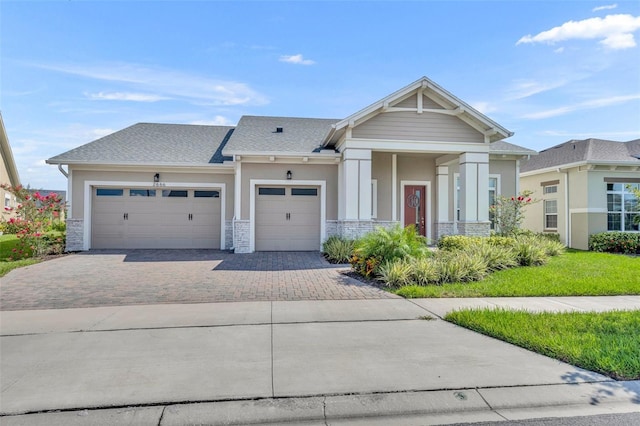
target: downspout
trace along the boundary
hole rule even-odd
[[[556,171],[564,175],[564,186],[565,190],[564,193],[565,215],[565,240],[567,247],[571,248],[571,221],[569,203],[569,174],[568,170],[563,172],[559,167]]]
[[[62,164],[58,164],[58,170],[66,177],[64,178],[68,178],[68,172],[67,172],[62,168]]]

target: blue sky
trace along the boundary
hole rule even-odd
[[[138,122],[213,124],[235,124],[242,115],[259,115],[343,118],[425,75],[516,134],[507,141],[538,150],[572,139],[594,137],[624,141],[640,138],[640,2],[634,1],[373,1],[228,2],[218,1],[0,1],[0,109],[23,183],[35,188],[66,189],[66,180],[55,167],[43,163],[48,158]]]

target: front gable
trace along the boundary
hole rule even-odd
[[[416,92],[401,101],[390,103],[388,107],[384,107],[373,116],[354,126],[351,132],[353,138],[419,141],[465,142],[485,143],[484,134],[477,127],[473,127],[458,117],[461,113],[452,108],[445,108],[427,95],[423,93]]]
[[[335,124],[331,133],[325,141],[325,145],[339,146],[346,140],[373,140],[377,146],[379,141],[392,141],[454,143],[482,143],[486,144],[504,139],[514,134],[509,131],[424,76],[423,78],[407,86]]]

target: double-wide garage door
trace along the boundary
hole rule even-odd
[[[100,188],[94,188],[92,199],[92,231],[91,248],[203,248],[220,249],[221,215],[220,190],[174,189],[101,188]]]
[[[318,251],[320,247],[320,210],[321,206],[319,188],[315,187],[269,186],[258,186],[256,193],[255,246],[256,251]]]

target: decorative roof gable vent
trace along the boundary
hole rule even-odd
[[[283,133],[283,127],[276,127],[276,129],[274,133]]]

